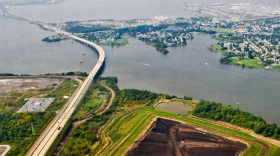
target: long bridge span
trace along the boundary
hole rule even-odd
[[[41,26],[48,30],[55,31],[55,32],[64,34],[74,39],[74,40],[86,45],[94,50],[99,54],[99,58],[96,64],[91,71],[86,79],[83,83],[75,92],[65,105],[51,122],[46,128],[40,136],[29,150],[26,155],[29,156],[40,156],[44,155],[52,144],[55,139],[63,128],[75,109],[82,97],[85,93],[89,87],[93,79],[101,68],[105,61],[105,53],[103,49],[98,45],[94,43],[84,39],[78,37],[73,35],[70,33],[60,30],[57,28],[51,25],[32,19],[20,16],[12,13],[6,12],[5,11],[5,16],[11,18],[22,20]]]

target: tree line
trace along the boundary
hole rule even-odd
[[[197,106],[192,112],[193,115],[198,117],[216,120],[217,121],[222,121],[226,122],[245,128],[253,130],[255,133],[260,134],[266,137],[270,137],[274,139],[280,140],[280,128],[279,126],[278,128],[276,124],[267,124],[265,120],[250,113],[242,111],[238,108],[233,108],[229,105],[230,106],[224,106],[220,103],[212,102],[201,100],[200,100]]]

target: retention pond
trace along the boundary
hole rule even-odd
[[[165,111],[178,114],[183,115],[189,114],[187,113],[191,110],[189,106],[189,105],[182,102],[174,101],[166,103],[161,103],[155,107],[157,108],[155,109]]]

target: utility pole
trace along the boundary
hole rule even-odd
[[[57,103],[59,103],[59,99],[57,95]]]
[[[32,122],[31,124],[32,129],[32,133],[35,137],[35,132]]]

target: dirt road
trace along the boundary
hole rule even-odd
[[[54,156],[58,156],[61,152],[64,147],[65,143],[66,143],[73,132],[77,127],[88,120],[90,118],[87,118],[80,121],[76,121],[78,122],[73,123],[73,126],[63,140],[60,144],[60,146],[59,146],[54,154]],[[110,90],[112,95],[110,101],[107,106],[103,111],[98,114],[99,115],[101,115],[109,109],[112,104],[115,97],[115,93],[113,89],[110,88],[106,85],[101,82],[97,82],[107,88],[109,90]]]
[[[98,114],[99,115],[104,114],[102,113],[106,112],[106,110],[108,110],[112,104],[115,97],[115,93],[113,89],[110,88],[106,85],[101,82],[98,81],[98,83],[102,85],[108,89],[109,90],[110,90],[112,95],[110,101],[107,106],[103,111]]]

